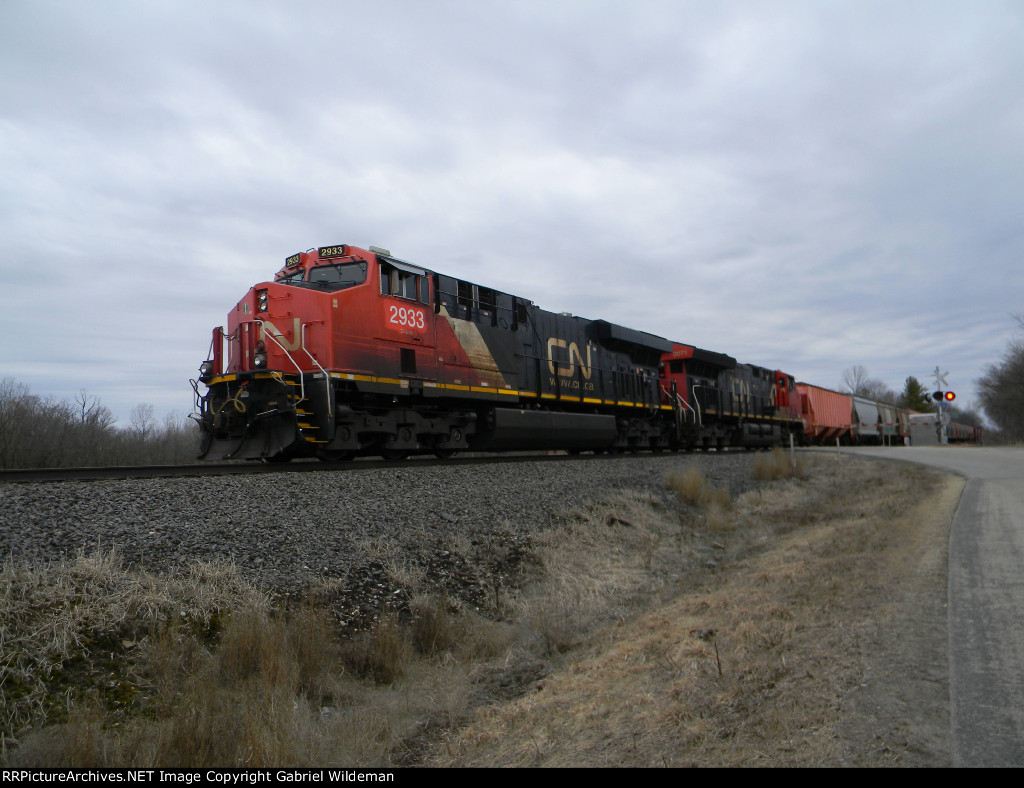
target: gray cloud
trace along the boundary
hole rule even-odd
[[[252,283],[267,279],[293,251],[327,243],[379,244],[421,264],[525,295],[546,308],[605,318],[791,371],[803,379],[835,387],[845,366],[863,364],[894,388],[941,363],[967,394],[984,365],[998,358],[1020,312],[1024,156],[1021,151],[1024,10],[1014,2],[845,3],[521,2],[82,3],[11,0],[0,7],[0,266],[3,280],[0,369],[41,393],[67,396],[86,386],[125,420],[133,404],[146,400],[162,410],[189,408],[188,378],[205,355],[211,330]]]

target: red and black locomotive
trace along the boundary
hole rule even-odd
[[[337,245],[290,256],[272,281],[254,285],[228,316],[227,327],[214,329],[210,353],[199,374],[206,394],[194,383],[202,435],[201,457],[283,460],[306,455],[333,461],[367,453],[395,458],[426,451],[445,457],[459,450],[491,451],[553,449],[592,451],[774,445],[801,434],[798,394],[791,377],[608,322],[541,310],[532,301],[428,270],[398,259],[383,249]]]

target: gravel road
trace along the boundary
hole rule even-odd
[[[862,447],[844,449],[859,455],[924,464],[960,474],[968,479],[951,530],[948,563],[948,615],[953,738],[955,747],[955,767],[1024,767],[1024,585],[1021,581],[1021,568],[1024,563],[1024,452],[1018,448],[935,446],[890,450]]]

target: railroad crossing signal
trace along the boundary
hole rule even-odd
[[[932,397],[935,401],[939,403],[938,409],[939,417],[936,429],[940,445],[948,443],[946,425],[946,421],[948,417],[944,410],[946,405],[952,402],[956,396],[954,392],[943,390],[943,387],[948,386],[947,378],[949,371],[943,372],[939,366],[936,366],[932,376],[934,378],[936,387],[940,390],[933,392]]]

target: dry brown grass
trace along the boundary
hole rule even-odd
[[[960,481],[950,479],[941,490],[942,513],[930,516],[929,493],[936,488],[936,475],[917,469],[892,474],[890,468],[862,465],[847,468],[849,485],[838,488],[832,468],[815,469],[816,483],[784,481],[742,496],[734,504],[737,534],[714,569],[691,566],[673,599],[590,637],[566,665],[535,690],[511,704],[488,708],[430,761],[439,765],[538,766],[683,766],[893,764],[897,754],[911,763],[940,765],[949,761],[940,738],[923,744],[907,733],[906,706],[893,708],[895,726],[888,720],[849,716],[851,692],[859,688],[865,659],[896,672],[882,652],[865,652],[866,634],[880,627],[902,628],[922,612],[916,607],[894,609],[889,581],[907,566],[907,544],[930,544],[930,552],[941,553],[941,536],[954,508]],[[943,630],[921,631],[917,654],[930,654],[944,643]],[[948,698],[941,685],[929,689],[939,715]],[[935,606],[941,609],[943,584],[934,582]],[[894,517],[888,500],[902,498]],[[908,660],[904,684],[917,667]]]
[[[382,684],[390,684],[404,677],[413,657],[413,650],[405,629],[400,623],[397,613],[389,610],[382,614],[370,632],[350,644],[346,654],[346,662],[361,674],[370,676]]]
[[[702,531],[727,533],[734,529],[736,521],[732,514],[733,502],[727,489],[716,485],[710,481],[697,468],[686,468],[685,470],[670,472],[666,480],[666,487],[673,492],[680,503],[697,511]]]
[[[135,699],[139,677],[137,666],[140,650],[154,632],[183,633],[199,637],[209,634],[228,611],[240,608],[260,608],[266,601],[230,568],[195,563],[190,569],[163,577],[127,570],[116,551],[77,558],[46,569],[27,570],[8,562],[0,572],[0,682],[4,690],[0,698],[0,738],[13,738],[38,718],[66,716],[69,700],[102,690],[115,708],[129,705]]]
[[[420,654],[433,655],[446,652],[454,648],[458,641],[458,632],[449,610],[450,604],[446,593],[436,595],[415,597],[411,602],[410,607],[412,612],[411,633],[412,644]]]
[[[620,493],[607,506],[570,514],[563,525],[537,537],[535,547],[540,569],[533,580],[516,595],[513,605],[521,639],[546,656],[556,655],[576,645],[597,622],[612,619],[628,610],[634,597],[643,592],[650,576],[653,548],[668,535],[659,518],[652,517],[645,499],[636,493]],[[670,530],[679,529],[670,523]]]
[[[695,468],[688,468],[670,473],[667,480],[667,485],[677,496],[681,503],[704,508],[715,506],[726,509],[730,506],[731,501],[727,490],[716,486],[706,478],[702,472]]]
[[[72,767],[164,766],[393,765],[400,743],[415,732],[425,719],[461,720],[472,700],[476,666],[499,657],[512,646],[512,628],[451,607],[443,596],[413,600],[414,619],[402,623],[394,611],[385,611],[371,630],[355,638],[340,636],[330,611],[310,602],[276,613],[263,595],[240,580],[234,569],[197,566],[189,571],[162,577],[126,570],[116,554],[106,553],[31,571],[6,568],[3,578],[2,740],[2,765]]]
[[[754,467],[754,478],[761,481],[773,481],[786,478],[803,478],[806,474],[804,455],[798,455],[794,452],[788,452],[778,447],[774,447],[768,454],[760,454],[756,457]]]
[[[639,765],[832,764],[847,761],[837,715],[863,633],[863,616],[878,616],[887,575],[906,564],[893,548],[921,550],[907,496],[928,494],[930,477],[922,471],[882,473],[847,462],[839,475],[831,465],[767,484],[734,500],[698,474],[674,473],[665,484],[682,505],[628,490],[561,515],[550,530],[533,538],[529,577],[514,584],[498,570],[504,548],[497,541],[481,546],[493,605],[477,612],[430,588],[423,573],[380,545],[391,578],[412,596],[407,616],[383,610],[374,626],[358,638],[342,637],[329,607],[311,602],[280,612],[229,568],[202,566],[161,578],[125,570],[115,554],[85,557],[43,570],[4,569],[0,621],[4,764],[11,765],[88,766],[195,765]]]

